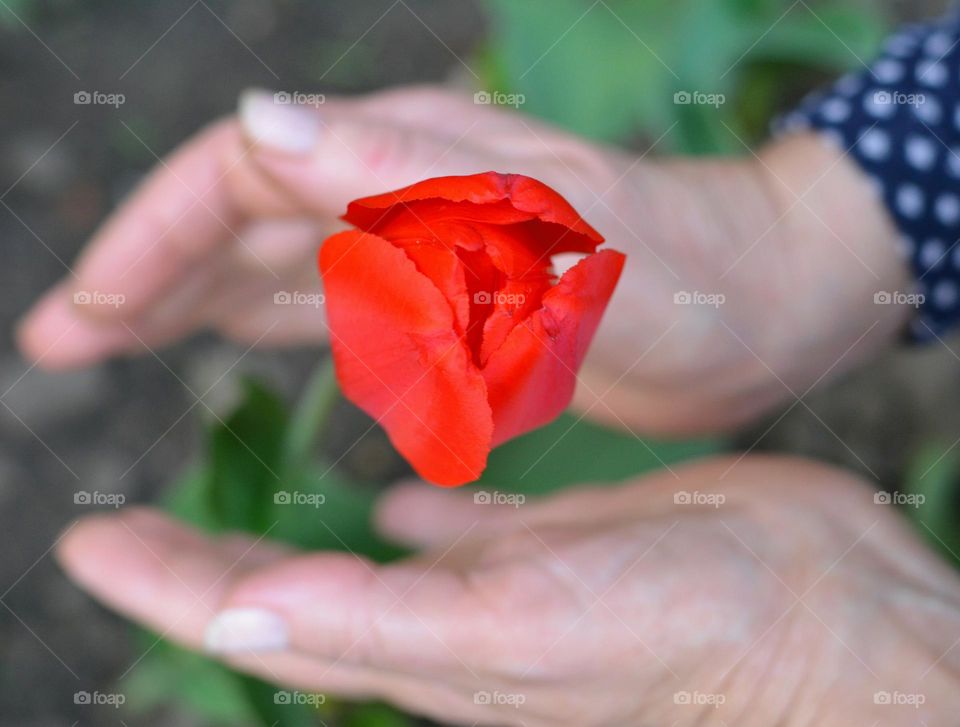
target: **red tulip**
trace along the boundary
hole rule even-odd
[[[352,201],[343,219],[360,229],[338,233],[325,240],[319,256],[337,377],[345,396],[381,423],[396,448],[426,480],[446,487],[477,480],[494,446],[552,421],[568,406],[573,394],[578,370],[622,270],[625,256],[613,250],[595,251],[603,240],[557,192],[529,176],[491,173],[432,178],[392,192]],[[551,256],[566,251],[587,255],[558,279],[553,272]]]

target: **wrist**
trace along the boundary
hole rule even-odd
[[[603,207],[595,207],[597,225],[629,259],[582,376],[576,404],[601,419],[667,435],[709,432],[741,426],[777,405],[819,381],[828,372],[836,374],[861,362],[893,339],[914,310],[892,293],[910,291],[909,266],[898,250],[896,230],[866,177],[847,159],[814,136],[805,134],[773,143],[758,154],[736,159],[671,159],[655,162],[615,159],[611,167],[623,168]],[[722,306],[675,305],[674,295],[686,291],[722,297]],[[616,406],[592,406],[611,385],[617,386]]]

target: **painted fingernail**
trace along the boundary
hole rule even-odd
[[[234,608],[222,611],[213,618],[206,627],[204,642],[206,651],[216,653],[233,653],[251,651],[256,652],[282,650],[288,646],[288,628],[284,620],[276,613],[261,608]]]
[[[245,133],[254,142],[282,152],[293,154],[303,154],[312,150],[319,142],[321,127],[321,118],[316,110],[305,106],[289,103],[287,95],[275,94],[260,90],[247,90],[241,94],[239,104],[239,117]]]

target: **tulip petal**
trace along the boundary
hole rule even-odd
[[[565,273],[554,287],[544,294],[542,307],[513,329],[499,349],[492,353],[482,371],[494,420],[493,446],[545,424],[557,417],[571,402],[576,382],[576,375],[621,273],[626,256],[616,251],[605,250],[585,258]]]
[[[423,478],[440,485],[454,486],[475,480],[484,469],[494,427],[484,380],[474,365],[464,340],[456,334],[453,309],[434,283],[421,273],[403,250],[370,233],[347,231],[329,237],[320,250],[320,267],[327,296],[327,312],[338,379],[345,396],[381,423],[394,445]]]
[[[560,194],[540,181],[522,175],[487,172],[480,174],[431,178],[398,190],[353,201],[343,219],[360,228],[393,237],[400,230],[418,229],[418,224],[439,219],[460,219],[500,224],[532,224],[531,232],[544,251],[553,254],[568,252],[593,253],[603,239],[574,209]],[[397,215],[396,231],[386,234],[379,228],[391,225],[392,215]],[[508,200],[512,212],[501,203]],[[399,213],[391,207],[407,211]],[[458,206],[449,203],[466,203]]]
[[[471,307],[465,268],[456,250],[437,243],[406,243],[402,244],[394,242],[396,246],[401,247],[420,272],[432,281],[448,302],[454,313],[457,334],[463,335],[469,330]]]

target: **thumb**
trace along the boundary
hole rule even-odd
[[[242,130],[251,148],[249,153],[255,164],[285,193],[293,197],[308,211],[327,216],[341,216],[350,200],[402,187],[427,177],[484,172],[496,166],[497,160],[472,148],[462,137],[449,137],[438,131],[424,127],[408,126],[391,120],[366,116],[357,106],[343,103],[331,103],[316,107],[277,102],[274,95],[261,91],[247,91],[241,96],[239,113]]]

